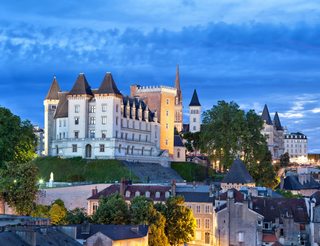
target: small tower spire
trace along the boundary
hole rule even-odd
[[[180,84],[180,79],[179,70],[179,66],[177,63],[176,68],[176,75],[175,84],[175,88],[178,90],[176,91],[181,91]]]

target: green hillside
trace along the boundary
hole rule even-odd
[[[206,180],[207,178],[216,181],[220,181],[223,177],[224,176],[220,174],[216,174],[214,170],[210,167],[207,172],[207,169],[207,168],[201,165],[195,163],[189,162],[172,162],[171,164],[171,168],[175,170],[182,178],[188,182],[196,181],[200,181],[201,182]],[[208,171],[208,177],[207,177],[207,173]]]
[[[69,158],[65,159],[54,157],[42,157],[36,159],[33,161],[39,169],[39,177],[47,181],[49,180],[50,174],[52,171],[54,174],[54,180],[57,182],[79,182],[83,181],[102,182],[109,182],[120,181],[122,177],[130,179],[130,178],[134,181],[138,181],[138,179],[128,168],[123,165],[121,161],[115,160],[86,160],[79,157],[73,158]]]

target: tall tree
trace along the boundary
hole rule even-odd
[[[138,225],[141,224],[146,224],[146,225],[150,223],[151,215],[154,209],[153,204],[153,202],[149,199],[143,196],[136,196],[131,202],[130,209],[131,219],[131,223]]]
[[[167,237],[165,233],[166,220],[164,216],[160,212],[155,209],[153,209],[151,215],[149,223],[149,229],[148,244],[151,246],[168,246],[170,245]]]
[[[6,162],[0,171],[1,181],[1,186],[3,192],[4,190],[3,196],[5,200],[11,207],[15,208],[16,212],[23,215],[29,215],[33,208],[33,203],[35,199],[38,189],[37,184],[37,180],[38,168],[32,162],[18,164],[10,162]]]
[[[130,220],[130,216],[127,203],[125,201],[123,197],[117,193],[107,197],[102,197],[99,201],[99,206],[92,219],[95,223],[102,224],[127,224]]]
[[[280,156],[280,165],[281,167],[285,167],[289,166],[290,161],[290,157],[288,152],[285,153]]]
[[[33,128],[32,124],[28,121],[21,121],[20,117],[12,114],[10,110],[2,107],[0,107],[0,167],[2,167],[5,162],[24,163],[30,161],[35,155],[35,149],[37,142],[35,134],[33,132]]]
[[[191,209],[185,206],[183,197],[177,196],[179,197],[173,197],[169,198],[166,202],[166,208],[165,212],[166,222],[166,234],[171,245],[179,245],[184,243],[188,243],[189,241],[193,240],[196,226],[196,222]]]
[[[68,211],[67,210],[66,220],[67,224],[81,224],[88,220],[88,218],[84,208],[75,208],[75,209]]]
[[[51,207],[49,211],[49,214],[51,222],[54,225],[58,225],[65,224],[65,220],[66,216],[67,213],[65,208],[60,205],[56,203],[54,203]]]

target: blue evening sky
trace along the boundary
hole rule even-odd
[[[236,101],[245,111],[253,107],[259,114],[266,102],[272,115],[278,110],[282,122],[290,132],[301,131],[309,137],[309,152],[320,152],[320,100],[320,0],[302,0],[183,0],[179,1],[167,0],[149,1],[145,0],[111,1],[107,0],[89,1],[70,0],[66,1],[7,1],[1,0],[0,6],[0,105],[7,107],[23,118],[43,127],[43,101],[55,73],[62,90],[70,90],[79,72],[84,72],[91,86],[95,88],[99,86],[105,72],[111,71],[120,90],[125,94],[129,94],[129,85],[135,83],[143,85],[174,85],[176,63],[180,65],[180,70],[185,112],[194,88],[198,90],[199,97],[204,109],[208,109],[219,100]]]

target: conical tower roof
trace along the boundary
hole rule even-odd
[[[86,78],[84,74],[82,73],[80,73],[73,87],[69,93],[69,95],[89,95],[93,96],[93,94],[90,87],[89,83],[88,83]]]
[[[277,130],[283,130],[283,127],[282,127],[278,113],[279,112],[276,112],[274,118],[274,124]]]
[[[196,90],[194,90],[192,98],[190,102],[189,106],[201,106],[201,104],[200,104]]]
[[[60,88],[58,83],[56,79],[56,76],[54,76],[52,83],[45,99],[48,100],[59,100],[58,92],[60,92]]]
[[[179,92],[181,90],[180,85],[180,80],[179,69],[179,65],[177,65],[176,68],[176,74],[175,83],[175,87]]]
[[[99,94],[114,94],[121,95],[121,94],[116,85],[114,81],[113,77],[111,73],[106,73],[106,74],[97,92]]]
[[[223,177],[222,183],[239,183],[243,184],[250,183],[254,183],[254,181],[252,177],[249,173],[245,165],[240,159],[236,159],[233,163],[229,171],[224,178]]]
[[[269,112],[267,105],[265,104],[261,117],[266,123],[266,124],[271,125],[272,125],[272,122]]]

